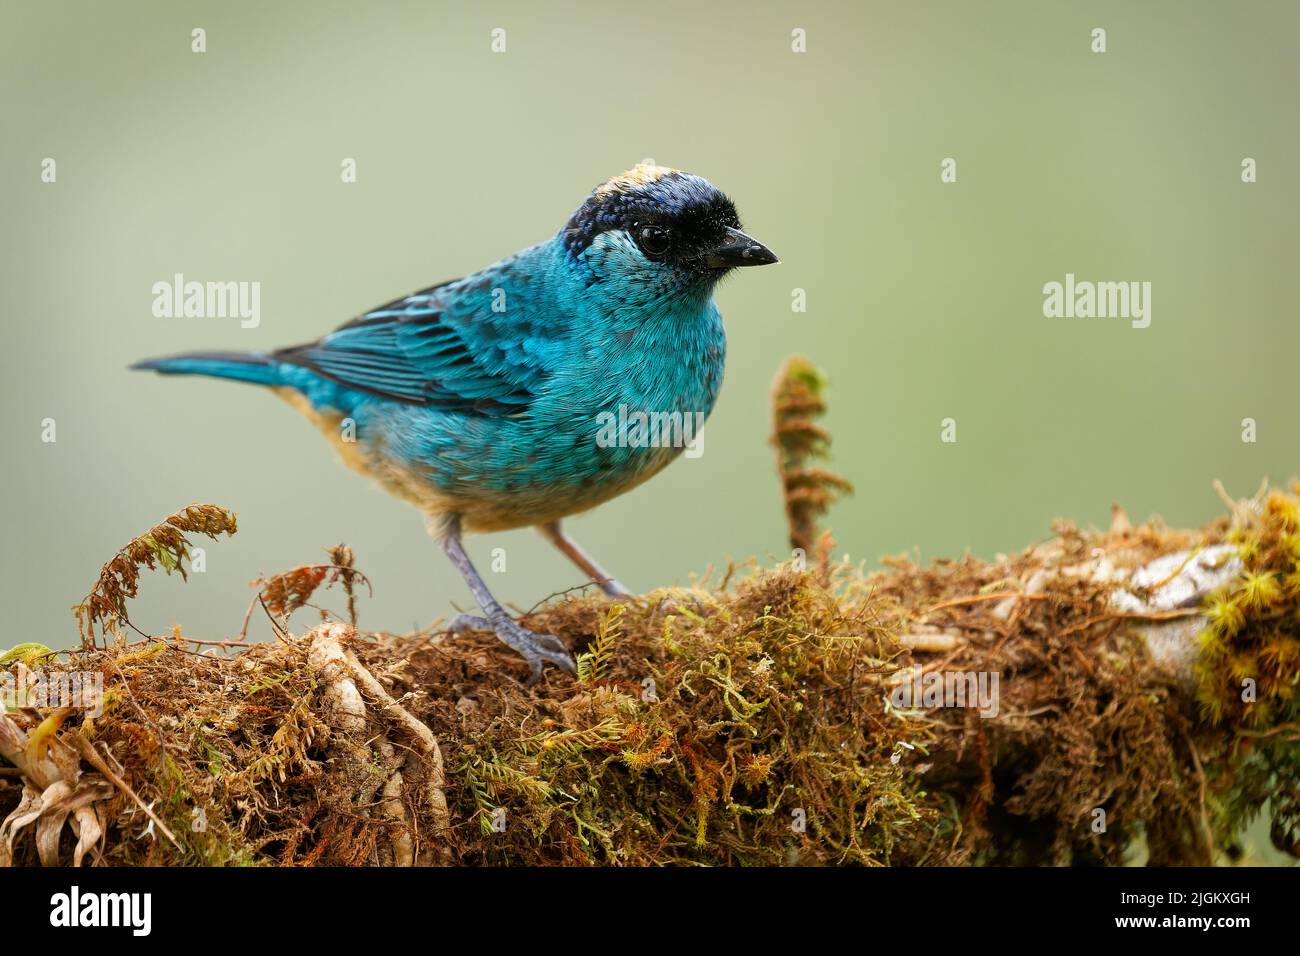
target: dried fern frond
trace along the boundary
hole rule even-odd
[[[777,451],[778,470],[782,483],[791,547],[810,554],[817,538],[817,523],[833,502],[852,491],[852,484],[841,475],[811,464],[828,457],[831,440],[829,432],[815,421],[825,413],[826,405],[822,395],[827,381],[825,375],[803,356],[791,356],[780,368],[773,383],[771,398],[773,417],[772,443]]]
[[[216,540],[221,533],[232,535],[237,531],[236,514],[222,507],[211,504],[193,504],[170,516],[143,534],[134,538],[102,567],[96,583],[83,601],[74,607],[83,644],[93,647],[95,643],[94,630],[96,623],[105,635],[122,623],[130,623],[126,611],[126,602],[138,594],[140,568],[155,569],[160,566],[168,573],[176,572],[187,580],[186,562],[190,560],[190,542],[185,533],[200,534]]]
[[[372,595],[373,588],[368,578],[356,568],[352,549],[340,544],[325,550],[331,559],[329,563],[300,566],[280,573],[256,579],[250,585],[259,588],[261,598],[270,612],[286,619],[296,611],[307,605],[315,592],[323,586],[327,588],[337,583],[342,585],[347,597],[350,622],[355,626],[357,621],[354,585],[359,581],[365,584]]]

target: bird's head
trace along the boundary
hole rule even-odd
[[[742,232],[734,204],[715,186],[704,178],[671,168],[642,164],[599,185],[569,219],[558,237],[570,257],[582,264],[593,281],[633,281],[669,293],[675,288],[710,288],[732,268],[770,264],[779,260],[766,246]]]

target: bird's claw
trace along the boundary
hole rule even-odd
[[[526,684],[536,683],[541,678],[543,661],[548,661],[570,673],[576,673],[576,666],[570,653],[562,641],[553,635],[537,633],[524,628],[505,616],[496,619],[470,614],[461,614],[449,623],[447,629],[451,634],[461,634],[474,630],[492,630],[500,641],[521,655],[528,663],[530,671]]]
[[[467,613],[462,613],[448,623],[446,630],[453,635],[460,635],[470,631],[483,630],[492,630],[492,624],[484,617]]]

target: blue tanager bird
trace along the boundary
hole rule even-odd
[[[356,318],[316,342],[266,353],[201,352],[145,361],[132,367],[165,373],[213,376],[270,387],[296,407],[328,436],[346,462],[424,512],[431,532],[466,581],[484,616],[461,615],[450,630],[487,629],[526,659],[534,682],[545,660],[573,672],[574,663],[563,641],[520,627],[494,598],[462,547],[462,533],[533,526],[613,597],[629,593],[562,531],[560,520],[621,495],[658,472],[683,450],[679,442],[610,441],[602,429],[621,411],[688,415],[700,422],[713,409],[724,373],[725,334],[713,290],[731,269],[777,262],[771,250],[742,232],[733,203],[708,180],[682,171],[643,164],[596,187],[555,236],[471,275],[398,299]]]

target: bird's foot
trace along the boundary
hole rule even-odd
[[[460,614],[448,624],[447,629],[451,634],[463,634],[469,631],[488,630],[494,632],[498,639],[523,657],[529,665],[530,673],[526,683],[533,684],[541,678],[543,661],[548,661],[570,673],[576,673],[576,666],[566,646],[556,636],[533,632],[519,625],[505,615],[493,618],[469,614]]]
[[[466,613],[462,613],[448,623],[446,629],[450,634],[459,635],[472,631],[493,629],[489,620],[482,616]]]

